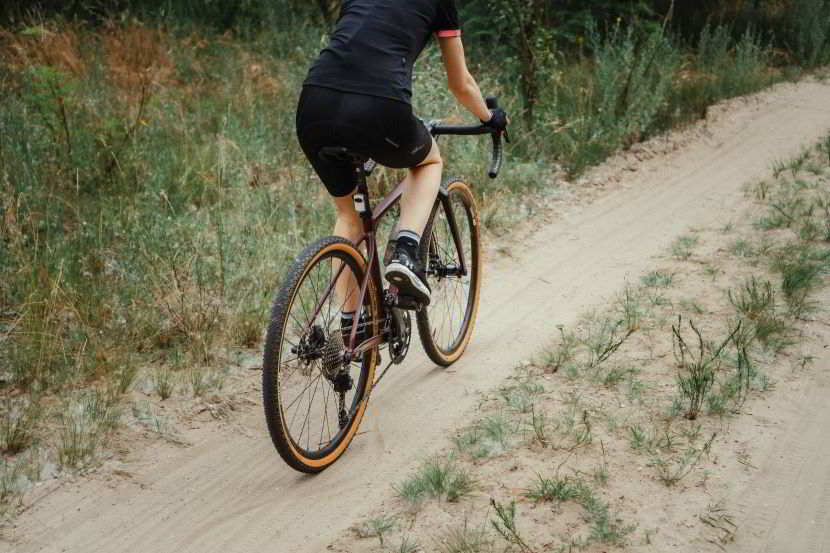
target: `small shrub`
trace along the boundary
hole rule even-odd
[[[555,501],[562,502],[575,500],[581,497],[585,492],[585,487],[583,483],[577,479],[567,478],[559,478],[547,479],[539,475],[537,480],[532,487],[527,490],[525,494],[526,496],[536,502],[545,501]]]
[[[152,376],[152,381],[154,390],[159,396],[163,400],[170,398],[175,388],[176,374],[168,366],[164,365],[156,368]]]
[[[369,519],[365,522],[352,528],[359,538],[365,539],[366,538],[377,537],[382,547],[384,544],[384,534],[395,528],[396,524],[394,519],[383,516],[377,516]]]
[[[38,399],[33,398],[26,402],[22,403],[13,402],[7,397],[3,410],[2,420],[0,420],[0,451],[12,455],[19,453],[35,443],[37,434],[37,427],[42,416],[42,408]]]
[[[394,489],[400,497],[412,505],[417,505],[426,498],[444,498],[448,501],[453,502],[457,501],[472,490],[473,482],[468,474],[455,466],[451,460],[443,460],[436,458],[426,462],[412,477],[406,480]]]
[[[70,401],[61,411],[58,451],[58,461],[61,466],[72,468],[79,468],[94,460],[100,443],[117,425],[121,415],[120,411],[112,405],[111,400],[97,390],[82,394],[79,399]]]
[[[667,288],[671,286],[673,282],[674,275],[665,271],[657,270],[647,274],[641,279],[643,286],[654,288]]]
[[[715,374],[722,362],[722,354],[728,343],[733,340],[736,333],[740,330],[740,322],[732,329],[727,337],[717,346],[713,347],[706,344],[699,330],[689,320],[689,326],[697,338],[697,343],[694,348],[690,347],[683,336],[681,330],[681,319],[678,317],[678,325],[672,325],[673,341],[673,349],[679,370],[677,380],[682,396],[687,403],[686,417],[691,420],[696,419],[705,400],[715,380]]]
[[[671,249],[672,256],[681,260],[686,260],[690,258],[693,252],[693,248],[698,244],[698,237],[689,235],[678,237],[672,244]]]
[[[452,528],[437,539],[440,553],[479,553],[491,550],[492,541],[484,528],[473,528],[469,527],[465,518],[464,525],[460,528]]]

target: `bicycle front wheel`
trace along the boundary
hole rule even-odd
[[[273,307],[267,334],[263,363],[263,397],[266,422],[274,445],[287,464],[299,471],[309,473],[320,472],[332,464],[342,455],[354,436],[367,406],[378,358],[377,347],[365,352],[360,360],[344,366],[344,331],[340,328],[341,310],[356,303],[366,266],[363,256],[350,242],[338,237],[326,237],[308,247],[297,259],[289,271]],[[367,339],[378,334],[379,304],[375,287],[370,282],[362,308],[367,326],[365,333]]]
[[[429,306],[419,311],[416,316],[420,339],[429,358],[438,365],[449,366],[461,356],[471,337],[479,304],[481,270],[479,220],[474,198],[468,185],[456,179],[448,184],[448,206],[456,225],[460,246],[460,252],[454,239],[449,214],[440,198],[436,202],[425,229],[421,243],[421,259],[425,264],[428,282],[431,289],[431,300]],[[462,272],[462,255],[466,271]]]

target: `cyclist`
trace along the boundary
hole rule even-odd
[[[385,272],[385,276],[401,293],[428,304],[431,294],[418,255],[419,242],[441,183],[442,159],[437,145],[422,122],[413,115],[411,104],[411,81],[414,62],[433,34],[437,37],[450,89],[458,101],[485,124],[503,132],[508,122],[505,111],[488,109],[476,82],[467,69],[455,0],[344,0],[339,18],[329,43],[311,67],[303,86],[296,117],[297,134],[302,149],[334,200],[336,211],[334,234],[355,242],[362,234],[362,225],[352,199],[357,182],[352,165],[346,160],[320,159],[319,149],[329,146],[341,146],[371,158],[384,166],[409,169],[404,181],[395,253]],[[337,293],[344,300],[341,328],[349,328],[358,304],[353,282],[337,282]]]

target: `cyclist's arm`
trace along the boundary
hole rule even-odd
[[[488,121],[492,115],[488,109],[480,91],[478,84],[468,70],[466,63],[462,41],[458,35],[453,37],[439,37],[438,39],[442,54],[442,58],[447,75],[449,88],[459,102],[464,106],[474,115],[483,121]]]

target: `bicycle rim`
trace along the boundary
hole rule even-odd
[[[426,266],[428,282],[431,288],[431,300],[429,306],[419,312],[417,318],[420,338],[427,354],[437,364],[447,366],[456,361],[461,355],[469,342],[475,322],[479,297],[481,272],[478,217],[474,200],[469,187],[461,181],[453,181],[448,186],[449,206],[453,213],[459,232],[467,273],[463,275],[446,275],[455,267],[460,267],[460,260],[448,219],[442,203],[437,202],[425,231],[420,252]]]
[[[347,370],[342,370],[343,338],[340,327],[340,313],[347,298],[340,297],[331,284],[337,275],[361,283],[365,265],[362,257],[350,242],[330,236],[319,241],[304,251],[294,264],[275,302],[268,331],[263,366],[263,393],[266,418],[272,439],[279,453],[290,466],[303,472],[319,472],[333,463],[344,452],[355,433],[365,410],[372,384],[377,356],[375,350],[365,353],[362,360],[350,364]],[[377,333],[376,320],[378,305],[374,288],[370,285],[364,307],[369,321],[368,336]],[[359,289],[354,285],[349,295],[359,296]],[[343,384],[344,379],[351,382],[348,388]]]

